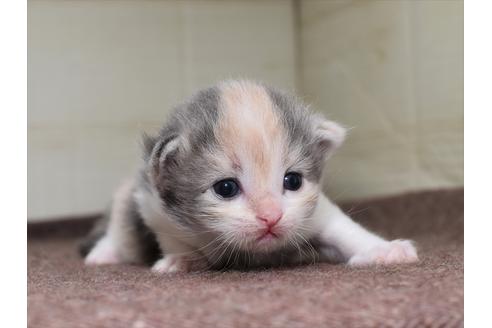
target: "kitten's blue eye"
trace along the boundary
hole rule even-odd
[[[299,173],[293,172],[288,172],[284,177],[284,189],[289,190],[295,191],[299,189],[301,187],[302,183],[302,177]]]
[[[223,198],[231,198],[235,196],[239,193],[240,190],[238,184],[235,180],[231,179],[226,179],[218,182],[214,184],[213,188],[214,188],[215,193]]]

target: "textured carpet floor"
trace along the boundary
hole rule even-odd
[[[155,276],[146,267],[130,266],[84,267],[76,251],[76,242],[87,228],[87,223],[58,223],[28,226],[28,327],[131,327],[135,328],[158,327],[457,327],[463,326],[463,190],[448,191],[425,192],[351,204],[344,206],[360,222],[387,237],[412,238],[417,242],[421,259],[419,264],[353,269],[341,265],[319,264],[294,268],[247,272],[217,272]]]

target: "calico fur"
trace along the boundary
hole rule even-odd
[[[84,248],[86,264],[153,263],[154,271],[162,273],[208,269],[269,267],[322,261],[345,262],[351,265],[387,264],[417,261],[417,253],[411,242],[402,240],[388,241],[368,231],[347,216],[320,191],[320,183],[326,161],[342,143],[345,137],[345,128],[313,112],[297,98],[277,89],[258,82],[243,80],[230,80],[200,91],[184,103],[176,107],[159,133],[153,137],[144,134],[142,164],[137,174],[118,190],[106,225],[101,225],[90,237]],[[241,192],[231,199],[223,199],[214,192],[213,184],[225,179],[234,179],[239,183]],[[302,176],[302,184],[299,190],[286,190],[283,185],[284,176],[292,171]],[[273,226],[265,225],[271,215],[281,215]]]

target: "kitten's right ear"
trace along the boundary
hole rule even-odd
[[[176,156],[179,150],[182,146],[181,142],[181,138],[176,134],[172,134],[168,136],[153,137],[143,134],[144,160],[149,163],[151,167],[155,174],[158,174],[161,169],[174,163],[176,163]]]

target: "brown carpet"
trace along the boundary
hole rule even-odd
[[[301,267],[249,272],[217,272],[155,276],[146,267],[130,266],[84,267],[76,252],[76,243],[81,233],[87,230],[87,222],[57,223],[28,226],[28,327],[39,327],[243,327],[463,327],[463,189],[432,192],[424,192],[351,204],[343,206],[365,225],[391,238],[398,237],[412,238],[417,241],[421,259],[419,264],[353,269],[341,265],[319,264]]]

